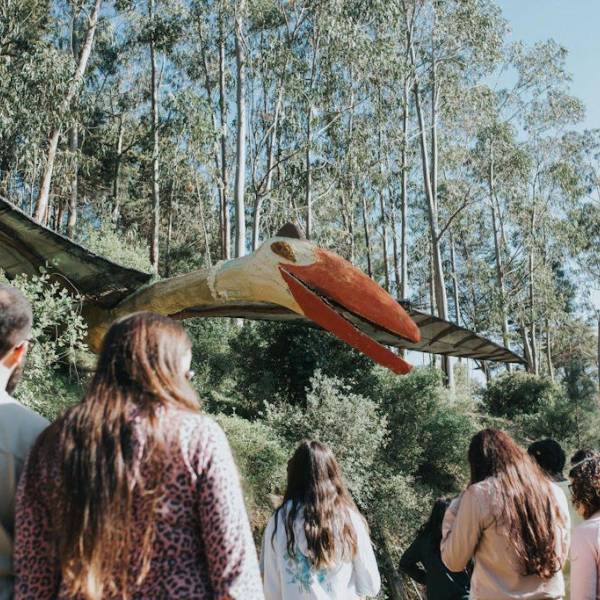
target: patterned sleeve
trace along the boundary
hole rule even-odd
[[[15,543],[15,600],[25,599],[48,600],[56,598],[60,584],[60,572],[57,555],[51,532],[51,512],[45,497],[47,474],[38,442],[29,456],[19,483],[16,500]]]
[[[201,532],[205,545],[210,576],[216,600],[264,600],[255,545],[253,540],[237,471],[228,442],[223,431],[216,423],[206,419],[199,451],[199,476],[200,492],[198,504]]]

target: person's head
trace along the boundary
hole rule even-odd
[[[557,538],[556,523],[562,520],[550,482],[530,456],[506,433],[493,429],[486,429],[473,436],[469,449],[468,456],[471,469],[471,484],[476,484],[488,478],[493,477],[495,514],[496,521],[506,526],[506,530],[511,533],[509,542],[514,550],[522,566],[522,575],[536,575],[544,579],[552,577],[562,566],[557,553]]]
[[[570,466],[573,467],[578,463],[597,454],[598,451],[590,448],[579,449],[579,450],[575,451],[570,460]]]
[[[32,308],[29,302],[19,290],[6,284],[0,284],[0,365],[7,373],[6,390],[9,394],[13,392],[18,382],[22,369],[33,322]]]
[[[587,519],[600,510],[600,453],[591,453],[574,465],[568,474],[571,481],[570,487],[574,506],[583,517]]]
[[[431,538],[435,548],[439,553],[442,536],[442,525],[446,511],[450,504],[450,500],[446,498],[439,498],[434,502],[431,513],[428,520],[421,526],[419,533],[424,534],[428,534]]]
[[[537,463],[548,476],[555,481],[559,481],[563,480],[563,471],[566,461],[566,455],[559,443],[552,439],[544,439],[533,443],[528,448],[528,453]]]
[[[154,533],[153,510],[162,489],[159,474],[155,482],[139,476],[141,465],[150,467],[147,472],[160,474],[160,466],[166,459],[161,431],[160,408],[170,406],[193,410],[198,407],[197,398],[186,377],[191,361],[191,344],[183,328],[171,319],[146,312],[132,315],[114,322],[104,338],[95,374],[82,402],[68,411],[55,430],[58,450],[57,463],[61,465],[58,487],[57,511],[62,517],[57,533],[62,577],[72,595],[94,600],[115,593],[117,587],[126,588],[132,568],[127,559],[132,555],[130,532],[135,521],[144,525],[143,543],[136,551],[140,561],[135,567],[140,582],[148,572]],[[143,500],[143,507],[134,515],[132,507],[133,489]],[[141,452],[135,450],[138,439],[144,440]]]
[[[287,541],[288,554],[294,556],[296,543],[293,525],[301,509],[303,512],[304,526],[310,561],[317,568],[329,567],[342,557],[351,559],[355,555],[357,547],[356,535],[347,509],[355,509],[355,505],[343,481],[341,470],[331,450],[325,445],[317,441],[306,440],[300,443],[288,463],[287,476],[287,485],[282,504],[277,511],[277,515],[283,510]]]

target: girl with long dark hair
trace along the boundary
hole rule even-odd
[[[113,323],[104,340],[95,374],[83,400],[44,432],[32,451],[19,486],[16,529],[16,599],[176,599],[263,600],[263,596],[254,546],[234,461],[222,430],[211,420],[199,413],[198,399],[190,383],[191,344],[182,327],[173,320],[150,313],[138,313]]]
[[[451,571],[461,571],[473,558],[475,563],[471,584],[470,597],[475,600],[493,598],[497,600],[518,598],[539,599],[558,599],[564,596],[564,582],[561,570],[567,555],[569,543],[568,508],[564,494],[554,487],[532,458],[505,433],[494,429],[486,429],[475,435],[471,442],[468,455],[471,471],[471,483],[458,500],[452,503],[445,516],[441,549],[443,561]]]
[[[468,598],[469,590],[470,573],[468,567],[457,573],[450,572],[443,563],[441,557],[440,545],[442,538],[442,525],[445,513],[450,504],[450,499],[438,499],[434,504],[429,518],[420,528],[414,541],[400,558],[399,569],[419,583],[426,586],[428,600],[462,600]]]
[[[301,600],[322,599],[354,600],[364,596],[374,596],[379,592],[380,578],[366,523],[358,511],[343,481],[339,465],[330,449],[317,441],[305,441],[300,444],[288,464],[287,488],[282,503],[269,521],[264,536],[261,560],[266,600]]]

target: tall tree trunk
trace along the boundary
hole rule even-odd
[[[75,233],[75,228],[77,220],[78,200],[78,160],[77,156],[78,148],[78,127],[76,122],[71,127],[69,134],[69,147],[72,163],[72,177],[69,198],[69,205],[67,229],[67,233],[68,237],[73,238]]]
[[[455,247],[453,234],[450,231],[450,256],[452,273],[451,273],[453,285],[453,297],[455,312],[455,321],[459,326],[462,320],[459,297],[458,276],[456,264]]]
[[[379,126],[378,135],[378,155],[381,181],[379,184],[379,195],[381,219],[382,231],[382,254],[384,266],[384,286],[386,291],[390,292],[390,275],[388,251],[387,217],[384,188],[383,183],[384,173],[382,151],[382,139],[381,126]]]
[[[74,98],[82,82],[91,52],[100,9],[102,4],[102,0],[95,0],[94,6],[90,15],[88,27],[74,76],[69,85],[65,96],[59,107],[59,121],[50,134],[49,138],[46,162],[36,203],[35,216],[35,221],[42,222],[47,213],[52,175],[57,152],[61,123],[62,119],[69,109]]]
[[[535,318],[535,296],[534,273],[534,264],[533,249],[531,249],[529,253],[529,290],[530,312],[530,325],[529,325],[531,341],[531,354],[533,371],[537,376],[539,373],[539,364],[538,353],[537,336]]]
[[[112,197],[112,221],[117,224],[120,214],[120,175],[122,159],[123,141],[124,136],[123,119],[123,115],[119,114],[119,121],[117,141],[115,161],[115,165],[113,174]]]
[[[398,245],[397,224],[397,209],[395,200],[392,195],[391,190],[389,190],[391,201],[392,236],[393,259],[394,267],[394,276],[396,285],[395,292],[399,299],[405,299],[401,294],[401,284],[400,261]]]
[[[245,0],[240,0],[235,10],[235,50],[237,73],[237,95],[236,99],[237,107],[236,171],[235,190],[236,240],[236,257],[244,256],[246,250],[246,243],[245,239],[246,231],[245,206],[246,160],[246,61],[245,42],[243,36],[243,23],[245,8]]]
[[[222,258],[226,260],[231,259],[231,224],[228,200],[227,151],[227,135],[228,129],[227,125],[226,102],[225,61],[225,40],[223,8],[223,2],[222,0],[219,13],[219,99],[220,121],[221,133],[220,137],[221,153],[221,182],[222,190],[221,201],[222,243]]]
[[[174,214],[174,203],[173,199],[174,195],[174,185],[172,181],[169,190],[168,214],[168,218],[165,253],[166,255],[164,270],[165,268],[165,275],[167,278],[171,276],[171,251],[173,230]]]
[[[404,83],[403,102],[404,100],[402,123],[403,135],[401,155],[401,217],[401,277],[400,298],[405,299],[408,293],[408,240],[407,235],[408,231],[407,227],[408,185],[408,131],[409,109],[409,81],[406,77]]]
[[[548,375],[553,382],[554,380],[554,369],[552,359],[552,340],[550,327],[548,318],[545,320],[546,336],[546,359],[547,365]]]
[[[152,137],[153,141],[152,150],[152,177],[151,190],[152,224],[150,247],[150,261],[153,272],[157,273],[159,266],[159,239],[160,217],[160,170],[159,161],[160,155],[159,134],[158,77],[156,61],[156,50],[154,36],[153,32],[150,41],[151,81],[151,99]],[[155,18],[155,0],[148,0],[148,5],[149,19],[153,25]]]
[[[437,133],[433,134],[432,147],[432,162],[430,166],[425,123],[421,103],[421,95],[418,81],[416,77],[413,86],[413,92],[420,136],[420,147],[424,185],[427,202],[430,229],[432,252],[433,284],[438,316],[444,320],[448,320],[448,305],[443,268],[437,201],[437,192],[432,185],[437,182]],[[445,373],[447,386],[453,389],[454,383],[451,357],[442,357],[442,365]],[[414,68],[416,64],[414,48],[411,43],[411,61]],[[432,108],[433,121],[432,126],[433,133],[437,130],[435,119],[435,108]],[[432,78],[433,97],[436,98],[436,80]]]
[[[499,228],[499,216],[497,213],[495,191],[495,172],[494,151],[493,144],[490,151],[490,165],[488,177],[489,199],[491,211],[494,242],[495,266],[497,284],[500,296],[501,324],[503,343],[506,348],[510,349],[510,344],[507,312],[506,307],[506,297],[504,275],[504,270],[501,246],[501,236]],[[507,363],[507,370],[511,371],[511,364]]]
[[[312,167],[310,157],[310,151],[312,140],[312,112],[313,108],[311,104],[308,109],[307,118],[307,132],[305,154],[306,183],[305,192],[306,218],[306,233],[307,239],[311,239],[313,232],[312,194]]]
[[[366,248],[367,256],[367,270],[369,277],[373,277],[372,265],[372,261],[371,244],[369,227],[368,220],[368,214],[366,202],[366,195],[361,193],[362,201],[362,212],[364,232]]]

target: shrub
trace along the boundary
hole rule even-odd
[[[50,420],[54,420],[64,409],[78,400],[82,391],[76,364],[79,355],[86,350],[84,340],[86,332],[86,326],[80,314],[80,301],[52,278],[49,273],[42,271],[40,275],[28,277],[23,275],[9,281],[0,270],[0,281],[14,286],[20,289],[32,304],[34,317],[30,348],[23,378],[16,390],[16,395],[19,400]]]
[[[507,373],[491,381],[485,389],[482,396],[483,404],[491,415],[511,419],[518,415],[536,413],[541,406],[552,402],[553,398],[562,394],[561,388],[547,379],[527,373],[519,371],[517,372]]]
[[[310,381],[310,387],[307,393],[306,410],[294,405],[268,406],[266,420],[293,448],[304,438],[316,439],[330,446],[341,464],[345,478],[355,497],[359,502],[366,500],[369,492],[374,463],[386,434],[386,420],[379,414],[376,404],[367,398],[351,393],[346,385],[337,378],[327,376],[318,370]]]
[[[306,390],[310,388],[313,375],[318,369],[325,375],[340,379],[356,393],[365,394],[370,389],[373,378],[373,362],[326,332],[308,327],[304,324],[263,322],[255,323],[246,322],[231,343],[232,358],[241,392],[259,410],[266,398],[271,402],[283,401],[303,405],[306,400]]]
[[[288,458],[288,451],[281,439],[277,436],[274,430],[264,423],[252,422],[236,416],[216,415],[215,418],[223,428],[231,445],[242,479],[247,504],[255,533],[260,534],[273,510],[273,495],[279,494],[285,486],[286,467]]]
[[[454,491],[466,477],[466,453],[470,439],[479,425],[471,414],[472,407],[467,400],[450,399],[448,390],[442,386],[441,373],[433,368],[414,369],[408,376],[398,377],[380,370],[378,385],[374,392],[387,418],[389,427],[389,437],[383,450],[384,460],[394,469],[444,491]]]
[[[146,244],[140,240],[134,227],[130,227],[126,230],[120,229],[112,223],[109,217],[105,217],[94,223],[86,223],[81,229],[78,236],[80,243],[93,252],[117,263],[123,266],[147,272],[151,269],[150,261]]]

